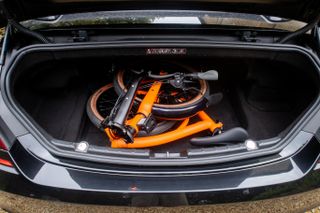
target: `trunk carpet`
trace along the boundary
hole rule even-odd
[[[72,87],[59,92],[40,94],[35,95],[35,91],[25,90],[23,95],[18,97],[28,97],[28,101],[25,101],[25,108],[38,123],[39,125],[55,138],[68,141],[81,141],[83,140],[95,145],[104,146],[107,144],[107,138],[105,134],[94,126],[87,117],[85,108],[89,95],[89,89],[84,85]],[[241,93],[233,92],[224,92],[224,97],[220,103],[210,107],[206,112],[215,119],[223,121],[225,130],[239,126],[246,128],[249,134],[252,139],[264,139],[276,136],[282,130],[286,128],[295,117],[295,115],[289,112],[267,112],[261,111],[249,105]],[[182,152],[187,149],[192,147],[188,142],[189,138],[161,146],[152,148],[152,152]]]

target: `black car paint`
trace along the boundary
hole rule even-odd
[[[94,147],[91,154],[90,147],[88,153],[75,153],[72,147],[57,146],[53,139],[40,129],[36,123],[29,119],[21,108],[15,104],[15,100],[10,94],[11,85],[9,80],[12,74],[12,70],[17,66],[15,62],[26,56],[41,50],[43,55],[48,54],[52,54],[56,51],[55,58],[66,57],[74,57],[67,51],[82,50],[95,50],[94,55],[105,54],[119,55],[134,54],[145,54],[145,48],[150,46],[157,47],[188,47],[189,51],[196,47],[207,48],[206,54],[217,52],[220,54],[225,49],[232,49],[237,48],[242,49],[266,51],[272,51],[276,49],[278,53],[288,51],[293,51],[303,55],[318,68],[319,62],[317,58],[312,52],[298,46],[290,45],[283,45],[239,43],[222,43],[203,41],[177,41],[171,42],[165,40],[160,42],[146,41],[105,42],[101,43],[74,44],[44,45],[32,45],[20,50],[12,56],[10,62],[7,63],[6,68],[7,72],[1,76],[1,87],[3,94],[4,101],[13,113],[13,117],[12,122],[8,120],[8,123],[18,125],[24,124],[26,129],[25,135],[29,131],[33,133],[34,137],[46,146],[49,151],[61,157],[70,157],[83,160],[118,164],[145,165],[163,166],[164,165],[196,165],[226,162],[230,162],[234,160],[252,158],[260,156],[270,155],[278,153],[291,143],[293,139],[298,133],[319,110],[320,96],[314,103],[304,114],[300,119],[301,121],[292,127],[288,134],[279,141],[278,137],[260,145],[267,145],[264,149],[260,149],[249,152],[243,147],[243,152],[238,155],[228,155],[215,157],[209,152],[203,155],[196,151],[189,154],[198,157],[203,157],[203,160],[199,160],[195,161],[194,159],[182,158],[177,161],[174,159],[145,159],[133,158],[127,155],[121,155],[121,151],[116,151],[119,155],[113,158],[114,153],[106,153],[99,151],[97,153]],[[308,132],[314,134],[319,125],[316,119],[311,126],[310,122]],[[201,56],[204,52],[194,51],[193,54],[198,54]],[[107,52],[104,50],[112,48],[112,52]],[[32,61],[37,58],[32,57],[27,60]],[[12,131],[17,131],[21,128],[13,128]],[[15,116],[19,118],[19,122],[14,120]],[[319,78],[319,71],[314,78]],[[210,51],[210,48],[215,48],[216,51]],[[120,46],[121,47],[117,52],[116,48]],[[117,157],[121,157],[120,161]],[[273,145],[268,147],[271,143]]]
[[[141,205],[154,205],[149,198],[163,200],[158,205],[192,205],[254,200],[292,194],[312,189],[320,186],[320,172],[313,169],[319,157],[320,147],[319,141],[313,136],[310,141],[299,152],[284,160],[256,167],[231,171],[189,175],[183,173],[172,175],[145,175],[139,172],[135,175],[92,171],[54,164],[38,158],[33,154],[30,147],[37,147],[38,151],[42,150],[48,158],[55,159],[52,155],[31,140],[27,144],[25,139],[22,139],[12,147],[10,153],[16,164],[21,166],[17,168],[20,175],[4,172],[0,166],[1,189],[18,194],[46,199],[74,202],[114,205],[126,205],[130,206]],[[24,138],[30,137],[27,134]]]
[[[149,205],[148,200],[151,196],[163,199],[175,199],[179,201],[183,197],[187,199],[186,203],[175,203],[175,205],[188,204],[202,204],[260,199],[306,191],[319,186],[320,180],[319,171],[313,171],[314,167],[318,161],[320,151],[319,136],[312,136],[319,131],[319,121],[314,112],[308,115],[310,121],[314,122],[301,129],[291,136],[290,143],[286,143],[277,153],[270,153],[270,161],[257,159],[258,163],[242,162],[247,163],[240,166],[231,162],[227,168],[220,169],[213,167],[204,169],[200,166],[196,169],[192,167],[176,170],[169,167],[160,170],[149,167],[140,168],[124,167],[120,170],[114,167],[107,169],[105,165],[98,163],[90,163],[79,160],[69,161],[63,157],[59,157],[48,151],[39,140],[41,137],[35,138],[21,123],[11,114],[15,112],[6,105],[8,100],[3,100],[3,93],[9,88],[4,88],[2,84],[1,91],[2,95],[0,105],[2,119],[0,123],[1,131],[6,131],[5,135],[11,135],[7,141],[8,146],[12,146],[9,152],[16,168],[0,167],[0,174],[2,189],[8,191],[29,196],[87,203],[100,203],[112,205],[135,205],[134,199],[143,200]],[[18,54],[27,54],[26,48]],[[2,75],[2,83],[5,81],[6,76]],[[259,47],[267,49],[268,45]]]
[[[38,198],[74,202],[114,205],[126,205],[130,206],[141,205],[155,205],[149,198],[161,200],[160,205],[187,205],[207,204],[261,199],[292,194],[309,190],[319,186],[320,182],[320,172],[312,170],[319,160],[320,146],[319,142],[312,134],[305,132],[300,132],[295,141],[277,157],[289,155],[284,159],[246,168],[236,167],[228,171],[210,170],[205,171],[189,169],[189,173],[180,171],[176,172],[155,170],[148,168],[143,171],[129,169],[121,171],[113,168],[113,171],[98,163],[94,166],[90,164],[69,164],[63,159],[55,157],[29,134],[21,135],[10,150],[10,154],[16,165],[16,169],[7,170],[0,166],[1,189],[15,193]],[[297,151],[297,144],[303,145]]]
[[[314,138],[309,138],[311,134],[305,133],[301,133],[300,142],[305,140],[310,141],[300,151],[289,158],[260,166],[239,169],[233,168],[223,172],[206,170],[200,171],[192,171],[189,167],[178,173],[169,170],[165,171],[161,171],[148,167],[148,174],[142,171],[133,173],[128,171],[110,170],[97,169],[95,172],[93,168],[72,168],[72,166],[61,166],[51,163],[49,159],[53,160],[55,158],[45,149],[40,147],[30,135],[26,135],[19,138],[19,142],[14,145],[10,151],[11,155],[22,174],[28,179],[37,184],[67,189],[78,190],[127,193],[130,192],[153,193],[194,192],[242,189],[272,185],[293,181],[303,177],[306,173],[312,169],[318,158],[320,151],[320,143]],[[40,159],[34,156],[36,151],[41,156],[47,156],[46,159]],[[289,150],[283,152],[291,152]]]

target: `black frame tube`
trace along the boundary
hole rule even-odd
[[[115,106],[116,107],[116,111],[111,113],[109,120],[110,119],[109,121],[111,125],[123,126],[124,127],[125,126],[125,122],[127,119],[129,113],[134,101],[139,84],[140,84],[141,78],[139,78],[135,80],[130,86],[124,97],[119,97],[121,98],[120,102],[121,102],[119,107]]]

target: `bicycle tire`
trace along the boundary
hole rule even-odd
[[[180,104],[172,104],[168,105],[164,104],[159,104],[155,103],[152,109],[152,113],[156,116],[163,119],[172,120],[180,120],[194,115],[198,112],[204,109],[208,106],[208,101],[206,97],[209,96],[210,92],[208,83],[204,80],[199,80],[200,85],[201,89],[200,93],[193,99],[191,101]],[[113,80],[113,84],[116,92],[119,95],[127,91],[123,80],[124,70],[122,69],[116,72]],[[182,67],[189,72],[196,72],[196,70],[188,66],[176,63],[174,64]],[[140,103],[142,100],[136,97],[135,101],[137,102],[136,104]]]
[[[93,93],[90,97],[87,102],[86,111],[89,119],[97,128],[101,129],[101,123],[105,118],[99,112],[97,108],[97,102],[102,94],[108,90],[113,88],[113,84],[111,83],[100,88]],[[138,135],[140,137],[153,135],[160,134],[167,131],[173,127],[176,123],[175,121],[171,121],[166,120],[158,122],[154,130],[149,133],[142,131],[139,132]]]

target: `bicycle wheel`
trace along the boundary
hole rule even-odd
[[[98,128],[100,128],[101,123],[110,113],[118,97],[118,95],[114,92],[113,85],[112,83],[111,83],[104,86],[99,89],[93,94],[92,94],[87,103],[87,107],[86,108],[87,114],[91,122]],[[160,134],[168,130],[174,126],[176,122],[174,121],[158,121],[157,125],[155,129],[149,133],[148,133],[144,131],[140,131],[137,136],[146,136],[151,135]]]
[[[194,115],[207,107],[207,101],[206,97],[209,93],[209,87],[207,81],[203,80],[190,80],[186,83],[186,87],[182,89],[178,89],[174,87],[168,83],[163,85],[159,94],[158,100],[157,100],[152,109],[152,113],[156,116],[163,119],[178,119],[178,120],[193,116]],[[115,90],[119,95],[126,92],[126,87],[130,84],[131,80],[135,78],[137,75],[128,68],[120,69],[115,73],[114,84]],[[177,72],[176,69],[180,72],[197,72],[193,68],[183,65],[175,63],[170,64],[162,67],[153,68],[152,72],[159,73],[163,72],[168,73],[166,70],[170,70],[172,72]],[[140,84],[139,88],[139,92],[136,97],[135,100],[139,105],[154,80],[146,78]]]

